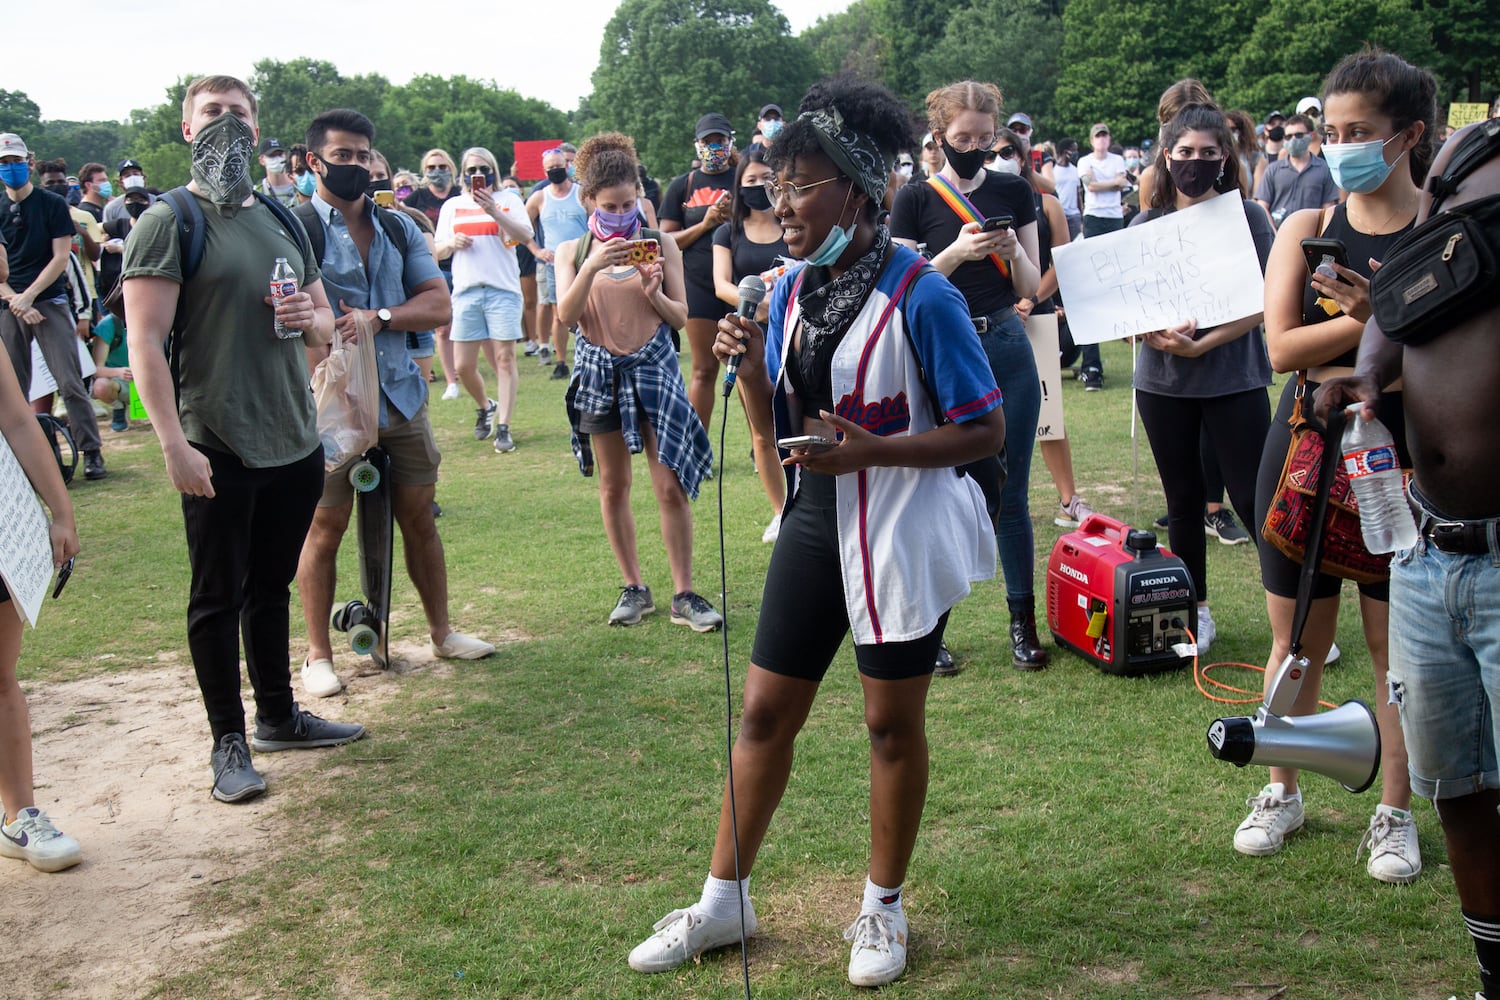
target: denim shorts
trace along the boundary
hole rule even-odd
[[[507,341],[518,341],[522,339],[522,300],[519,292],[484,286],[473,286],[452,294],[453,316],[450,338],[454,343],[490,340]]]
[[[433,357],[435,350],[435,340],[434,331],[428,330],[411,333],[408,338],[408,352],[412,358],[416,359]]]
[[[543,262],[539,261],[536,273],[538,288],[538,301],[542,304],[557,304],[555,263],[550,262]]]
[[[1428,799],[1457,798],[1500,787],[1496,748],[1500,738],[1495,707],[1500,704],[1500,544],[1492,543],[1489,554],[1454,554],[1442,552],[1424,538],[1414,548],[1396,552],[1391,565],[1389,636],[1389,679],[1391,699],[1398,707],[1407,748],[1412,790]]]

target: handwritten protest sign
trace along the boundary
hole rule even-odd
[[[11,593],[16,612],[28,623],[34,625],[54,570],[48,518],[28,479],[8,444],[0,436],[0,509],[7,513],[0,521],[0,576]]]
[[[1062,439],[1065,435],[1062,400],[1060,388],[1061,374],[1057,317],[1055,313],[1029,315],[1025,324],[1029,342],[1035,357],[1041,388],[1041,400],[1036,439],[1040,441]]]
[[[1054,248],[1053,257],[1075,344],[1097,343],[1157,330],[1193,317],[1205,329],[1263,312],[1263,275],[1239,194],[1234,191],[1127,229]]]
[[[1489,106],[1484,103],[1466,103],[1452,103],[1448,106],[1447,125],[1456,129],[1471,124],[1488,120],[1489,116]]]

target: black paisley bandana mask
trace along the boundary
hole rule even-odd
[[[250,164],[255,158],[255,136],[249,125],[233,114],[226,113],[213,120],[197,132],[193,140],[190,172],[202,194],[216,205],[223,207],[238,207],[251,195]]]

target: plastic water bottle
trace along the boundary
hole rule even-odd
[[[287,258],[281,257],[276,260],[270,279],[270,293],[273,309],[280,304],[281,300],[297,294],[299,286],[297,275],[291,267]],[[279,339],[291,339],[303,336],[301,331],[287,327],[279,319],[274,322],[274,334]]]
[[[1357,500],[1364,543],[1371,553],[1384,553],[1412,547],[1417,541],[1417,528],[1404,495],[1402,473],[1393,438],[1388,429],[1377,419],[1366,421],[1359,415],[1363,404],[1355,403],[1346,408],[1346,424],[1342,439],[1342,450],[1345,467]]]

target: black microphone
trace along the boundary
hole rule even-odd
[[[760,304],[768,293],[764,280],[757,275],[751,274],[743,278],[739,283],[737,289],[739,301],[737,315],[744,318],[753,319]],[[731,393],[736,382],[738,366],[742,355],[737,353],[728,359],[723,385],[723,397],[727,399]]]

